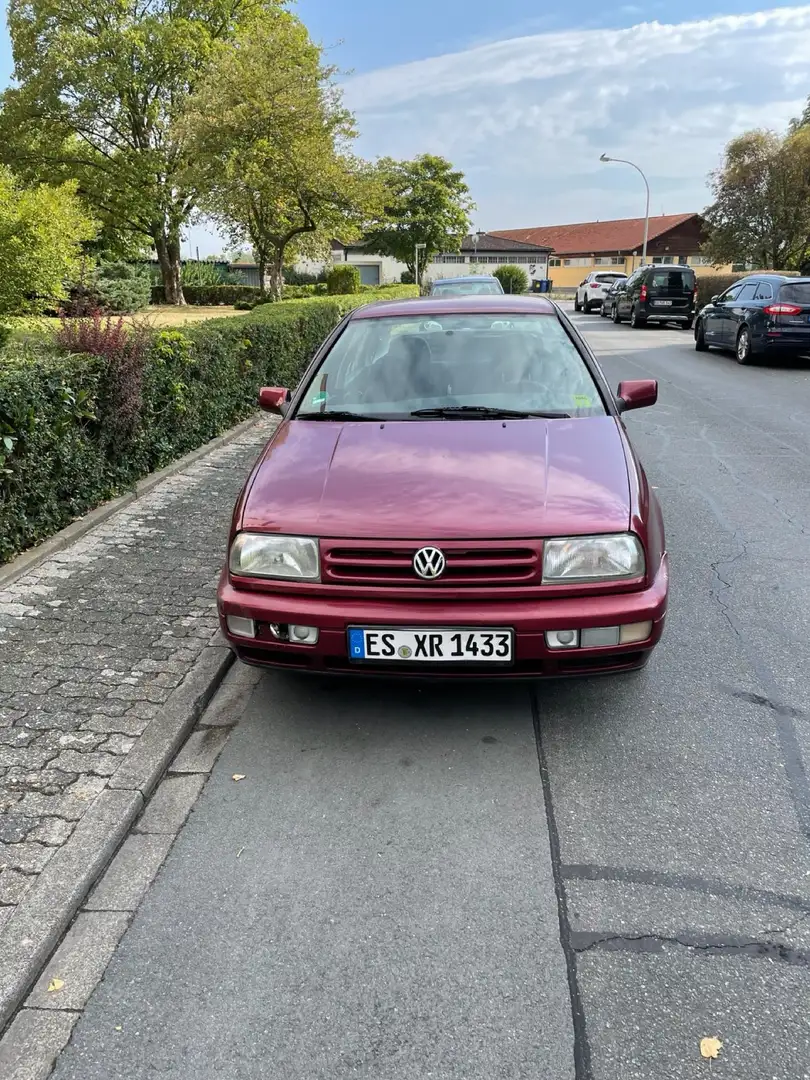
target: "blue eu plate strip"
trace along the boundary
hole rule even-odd
[[[351,629],[348,634],[349,638],[349,654],[352,659],[365,659],[365,647],[364,634],[361,629]]]

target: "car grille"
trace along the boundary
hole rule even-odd
[[[371,542],[321,541],[322,580],[332,584],[352,586],[392,586],[422,588],[502,586],[518,584],[540,584],[542,564],[540,545],[528,546],[525,542],[514,544],[499,542]],[[445,570],[439,578],[426,580],[418,576],[413,567],[414,554],[423,546],[436,546],[443,552],[446,560]]]

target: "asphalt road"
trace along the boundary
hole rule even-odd
[[[280,1080],[453,1078],[589,1080],[806,1080],[810,1075],[810,555],[810,363],[741,369],[730,355],[694,353],[691,335],[675,329],[633,329],[576,315],[614,385],[622,378],[657,377],[660,405],[626,419],[664,508],[671,554],[672,602],[665,638],[646,672],[623,679],[470,689],[309,682],[271,673],[259,683],[210,781],[56,1067],[56,1080],[273,1077]],[[703,1060],[699,1040],[713,1035],[724,1043],[719,1060]]]

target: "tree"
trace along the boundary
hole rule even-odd
[[[394,258],[406,265],[411,274],[415,274],[415,252],[417,243],[424,246],[419,255],[419,285],[425,268],[432,258],[443,251],[457,251],[471,227],[470,214],[475,207],[462,173],[453,169],[452,164],[443,157],[426,154],[409,161],[396,161],[389,158],[381,159],[379,166],[388,194],[383,216],[365,235],[368,251]]]
[[[93,239],[99,227],[89,216],[76,193],[76,182],[67,183],[57,188],[41,185],[28,189],[19,183],[8,168],[0,166],[0,314],[36,314],[66,298],[65,281],[78,272],[82,259],[82,244]]]
[[[723,167],[712,174],[711,183],[715,200],[703,214],[710,234],[705,251],[718,264],[729,262],[750,262],[761,268],[796,269],[806,262],[810,251],[810,128],[798,127],[783,138],[771,131],[754,130],[744,133],[727,144]]]
[[[204,78],[187,104],[185,125],[191,151],[190,184],[205,193],[200,205],[228,232],[234,245],[248,241],[253,249],[263,286],[266,281],[274,298],[282,295],[284,262],[294,254],[325,254],[334,235],[359,235],[359,226],[381,206],[381,189],[373,168],[350,153],[356,134],[352,115],[343,108],[340,93],[333,83],[334,69],[324,66],[321,49],[312,42],[304,25],[287,11],[277,11],[265,18],[246,22],[237,35],[234,48],[216,48]]]
[[[254,22],[277,11],[282,0],[82,0],[11,0],[8,12],[17,86],[6,91],[0,100],[0,144],[5,161],[41,180],[78,179],[79,190],[107,229],[148,239],[157,252],[167,301],[183,304],[180,276],[181,233],[196,204],[197,192],[187,184],[188,149],[177,121],[188,95],[193,91],[217,43],[231,39],[247,17]]]

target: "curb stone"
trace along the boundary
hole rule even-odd
[[[161,719],[154,722],[83,817],[68,841],[53,857],[0,933],[0,1031],[4,1029],[34,984],[92,888],[121,845],[148,798],[201,715],[235,659],[228,647],[215,644],[207,646],[180,686],[167,699]]]
[[[135,483],[133,490],[124,495],[113,499],[90,511],[41,543],[17,556],[9,563],[0,566],[0,588],[13,583],[22,575],[35,568],[48,558],[75,542],[116,513],[150,492],[163,481],[188,467],[208,454],[242,435],[258,422],[261,414],[257,414],[221,435],[183,456],[157,472],[152,473]]]

